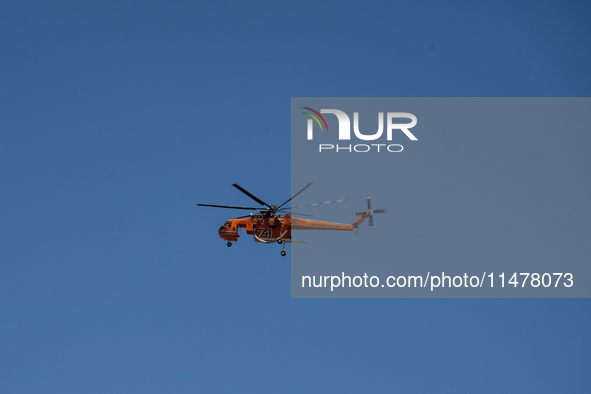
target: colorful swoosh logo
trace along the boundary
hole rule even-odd
[[[307,107],[303,107],[303,108],[308,110],[311,111],[318,116],[318,117],[312,114],[307,112],[302,112],[312,117],[319,125],[321,128],[322,131],[323,129],[323,127],[318,118],[319,117],[321,118],[328,132],[328,127],[324,118],[320,113],[313,109]]]

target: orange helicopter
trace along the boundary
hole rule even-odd
[[[353,216],[360,216],[352,225],[306,219],[292,216],[311,216],[287,212],[294,208],[300,208],[351,200],[345,199],[285,208],[282,207],[311,186],[315,182],[311,182],[281,205],[270,205],[255,196],[237,184],[232,185],[265,208],[240,207],[204,204],[197,204],[197,206],[213,207],[231,209],[254,210],[258,212],[226,221],[218,231],[221,238],[227,241],[227,246],[231,247],[233,242],[237,241],[240,236],[240,229],[245,228],[248,235],[252,234],[256,242],[267,244],[283,244],[282,256],[286,256],[285,243],[307,243],[303,241],[291,241],[291,230],[321,230],[344,231],[355,231],[364,220],[369,217],[369,229],[374,228],[373,213],[387,213],[387,209],[371,210],[371,197],[367,197],[368,210],[363,212],[354,212]]]

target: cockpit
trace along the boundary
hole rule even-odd
[[[220,227],[219,232],[221,232],[226,231],[226,230],[231,228],[232,223],[231,221],[227,221],[225,224]]]

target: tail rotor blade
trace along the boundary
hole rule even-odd
[[[374,210],[373,213],[387,213],[387,209],[377,209],[379,210]]]
[[[371,211],[371,197],[369,196],[367,197],[368,211]]]
[[[374,227],[373,216],[369,216],[369,229],[373,229]]]
[[[353,216],[360,216],[366,213],[367,212],[355,212],[354,211]]]

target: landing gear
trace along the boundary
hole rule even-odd
[[[278,244],[282,244],[283,242],[283,240],[282,239],[278,239],[277,242]]]
[[[286,252],[285,251],[281,251],[281,255],[284,256],[286,256]]]
[[[230,243],[229,241],[227,244],[228,247],[231,247],[232,245],[231,241]]]

